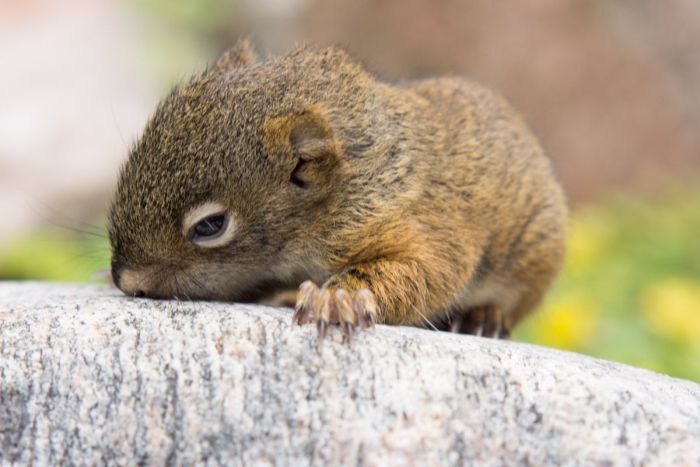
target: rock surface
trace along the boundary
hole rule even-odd
[[[406,328],[381,326],[357,336],[350,347],[341,343],[340,332],[333,332],[319,349],[313,327],[291,327],[289,310],[214,303],[161,301],[127,298],[103,286],[1,283],[0,288],[0,464],[190,464],[196,462],[236,465],[518,465],[588,465],[593,464],[700,465],[700,385],[617,364],[529,345]]]

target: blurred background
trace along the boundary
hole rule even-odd
[[[263,55],[279,55],[305,42],[344,45],[382,78],[394,80],[449,74],[468,75],[502,92],[525,115],[554,161],[570,199],[572,214],[568,265],[541,309],[516,332],[515,339],[581,352],[700,381],[700,49],[700,2],[689,0],[535,0],[512,2],[449,0],[103,0],[3,0],[0,9],[0,279],[89,280],[109,263],[109,246],[104,236],[104,217],[119,166],[159,98],[174,84],[199,70],[242,35],[248,35]]]

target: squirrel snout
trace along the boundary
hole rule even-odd
[[[113,261],[111,265],[110,273],[111,275],[111,279],[114,285],[118,288],[119,288],[120,276],[122,268],[116,261]]]
[[[146,290],[148,273],[140,272],[126,268],[122,265],[117,263],[113,263],[111,269],[112,279],[116,287],[118,288],[127,295],[138,297],[142,297],[146,296],[148,291]]]

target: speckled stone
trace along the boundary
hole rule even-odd
[[[319,349],[313,327],[291,327],[290,310],[232,304],[131,299],[102,286],[0,282],[0,460],[2,464],[186,464],[199,463],[239,465],[700,465],[700,386],[644,370],[536,346],[406,328],[380,326],[357,337],[350,346],[342,344],[340,333],[334,331]]]

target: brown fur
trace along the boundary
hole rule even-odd
[[[295,287],[308,278],[332,290],[371,290],[378,304],[376,322],[421,325],[449,321],[450,317],[484,305],[501,309],[507,329],[535,307],[561,265],[564,252],[566,209],[563,193],[541,148],[518,114],[499,96],[470,81],[454,77],[391,85],[377,80],[341,50],[304,48],[281,58],[259,61],[246,43],[240,43],[211,68],[175,90],[160,104],[121,172],[110,216],[114,276],[127,293],[143,292],[146,296],[235,300],[255,300],[272,291]],[[221,248],[201,249],[186,240],[179,226],[186,210],[210,200],[222,201],[236,217],[235,240]]]

